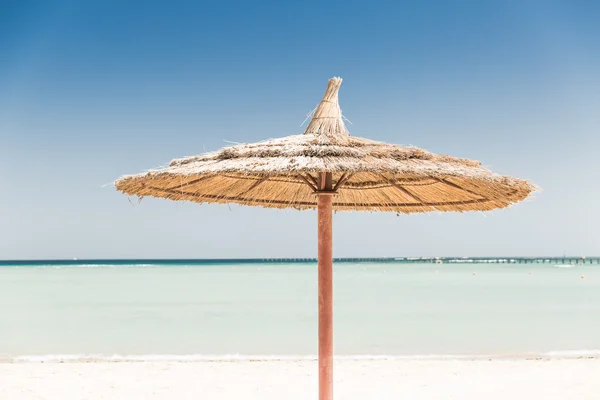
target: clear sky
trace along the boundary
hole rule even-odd
[[[322,97],[328,77],[343,76],[340,100],[351,134],[479,160],[496,172],[529,179],[544,189],[531,200],[493,213],[401,215],[382,213],[337,213],[334,218],[334,256],[600,255],[600,155],[600,1],[321,1],[317,2],[201,1],[1,1],[0,7],[0,258],[310,257],[316,255],[316,213],[231,206],[200,205],[147,198],[135,207],[109,184],[119,176],[161,166],[175,158],[215,150],[232,142],[250,142],[302,132],[301,122]]]

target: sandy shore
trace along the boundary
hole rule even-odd
[[[244,399],[277,400],[316,399],[317,392],[316,363],[312,361],[237,361],[233,362],[123,362],[63,363],[0,363],[0,399],[14,400],[27,399],[93,400],[98,399],[167,399],[171,400],[202,399]],[[555,400],[600,399],[600,359],[554,359],[546,360],[335,360],[335,398],[341,400],[368,399],[487,399],[534,399]]]

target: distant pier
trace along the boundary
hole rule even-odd
[[[475,263],[508,264],[560,264],[558,265],[600,264],[600,257],[576,257],[570,256],[568,257],[470,257],[393,257],[379,258],[375,257],[371,258],[334,258],[334,263],[398,263],[396,264],[421,263],[450,264]],[[267,263],[317,263],[317,258],[267,258],[256,261]]]

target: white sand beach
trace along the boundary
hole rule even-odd
[[[178,400],[219,399],[293,400],[317,398],[316,361],[256,361],[204,362],[103,362],[43,363],[0,363],[0,399],[13,400],[84,400],[109,399],[113,400],[160,399]],[[335,398],[342,400],[375,399],[452,399],[471,400],[520,399],[571,400],[600,398],[600,359],[476,360],[342,360],[335,362]]]

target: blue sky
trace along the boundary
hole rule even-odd
[[[0,258],[308,257],[316,254],[316,213],[180,203],[147,198],[135,208],[108,184],[119,176],[163,165],[173,158],[215,150],[231,142],[248,142],[302,132],[301,122],[320,99],[330,76],[344,77],[340,100],[351,134],[479,160],[497,172],[529,179],[544,189],[531,200],[508,209],[489,213],[412,215],[341,213],[334,216],[334,256],[600,255],[599,227],[600,115],[600,3],[595,1],[229,2],[0,1]]]

